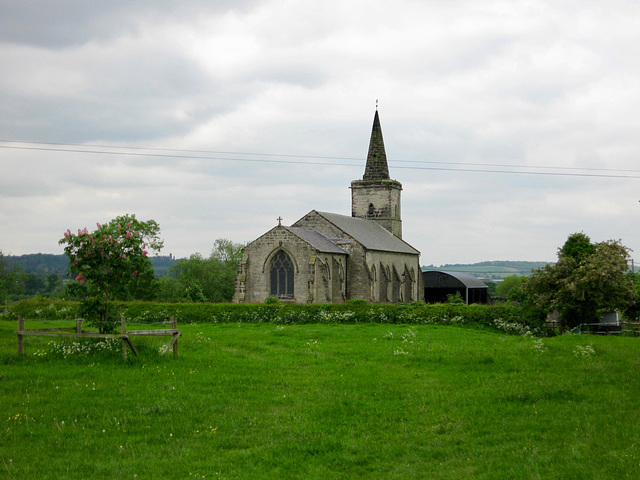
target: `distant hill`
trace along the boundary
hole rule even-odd
[[[16,264],[22,267],[23,271],[27,273],[54,273],[65,276],[68,265],[68,257],[64,254],[46,254],[38,253],[36,254],[29,254],[17,256],[4,256],[10,265]],[[166,276],[170,267],[179,260],[171,255],[165,256],[151,256],[150,259],[153,265],[156,276]]]
[[[422,271],[434,271],[432,270],[466,273],[482,279],[494,279],[499,280],[509,276],[529,276],[533,270],[543,267],[549,263],[545,262],[517,261],[485,261],[472,264],[446,264],[438,267],[431,265],[422,267]]]
[[[422,267],[422,271],[433,270],[459,272],[466,273],[482,279],[500,279],[510,276],[529,276],[532,270],[545,266],[547,262],[513,261],[485,261],[472,264],[448,264],[437,267],[432,265]],[[12,264],[19,264],[26,273],[56,273],[60,275],[65,275],[68,264],[68,260],[66,254],[46,254],[39,253],[16,256],[4,256]],[[164,276],[168,275],[169,268],[180,260],[171,255],[150,257],[157,276]]]
[[[154,256],[150,257],[154,270],[156,277],[168,276],[169,272],[169,268],[173,265],[179,261],[176,258],[170,254],[165,256]]]
[[[16,264],[20,266],[25,273],[43,273],[47,274],[54,273],[61,275],[65,275],[68,264],[68,257],[64,254],[46,254],[38,253],[36,254],[30,254],[15,256],[8,255],[4,257],[10,265]]]

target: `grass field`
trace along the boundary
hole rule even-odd
[[[181,325],[180,358],[158,356],[161,340],[134,339],[141,355],[123,362],[119,344],[107,352],[84,348],[75,353],[60,348],[64,341],[27,337],[24,357],[17,358],[14,322],[0,321],[0,478],[31,479],[260,479],[289,478],[312,479],[607,479],[640,478],[640,338],[571,336],[540,339],[514,336],[469,327],[380,325],[273,325],[269,324]],[[27,322],[27,327],[52,326],[46,322]]]

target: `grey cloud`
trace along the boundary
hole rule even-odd
[[[90,65],[82,65],[84,81],[82,88],[68,95],[59,96],[56,92],[36,94],[29,91],[11,92],[0,105],[0,129],[6,138],[30,141],[84,142],[101,140],[136,141],[183,134],[207,118],[228,111],[241,98],[248,94],[233,84],[221,85],[194,63],[176,53],[160,55],[153,51],[143,51],[132,55],[123,52],[119,57],[106,56],[96,60]],[[69,62],[74,68],[83,62],[82,56]]]
[[[233,10],[241,10],[251,7],[258,0],[218,0],[214,1],[200,0],[131,0],[123,1],[101,0],[59,0],[55,1],[43,0],[0,0],[0,42],[28,44],[54,49],[84,44],[92,40],[99,41],[106,41],[127,33],[133,33],[137,31],[140,19],[159,21],[168,20],[183,21],[196,19],[203,15],[218,14]]]

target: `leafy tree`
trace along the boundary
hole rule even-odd
[[[495,282],[489,280],[484,282],[487,287],[487,295],[490,297],[495,297],[497,294],[497,286]]]
[[[235,243],[227,239],[221,238],[214,241],[211,257],[220,261],[226,264],[230,267],[236,267],[242,256],[244,245],[240,243]]]
[[[119,297],[127,298],[140,287],[139,282],[153,277],[153,268],[148,256],[147,249],[158,251],[162,248],[163,244],[159,237],[160,228],[154,220],[140,221],[133,215],[118,216],[105,225],[97,224],[97,229],[91,233],[85,228],[74,234],[68,229],[59,243],[65,245],[65,252],[69,258],[69,270],[80,283],[87,286],[87,297],[83,303],[82,311],[99,329],[102,333],[114,331],[118,317],[110,309],[110,301]]]
[[[640,317],[640,273],[632,272],[628,272],[627,275],[628,280],[631,282],[634,293],[634,301],[627,306],[624,310],[624,314],[629,320],[637,322]]]
[[[47,275],[46,279],[45,290],[46,293],[52,293],[61,291],[64,287],[63,279],[58,275],[54,273]]]
[[[24,281],[24,293],[27,295],[36,295],[44,292],[46,287],[45,282],[41,275],[34,273],[25,274],[27,275]]]
[[[3,254],[0,249],[0,300],[3,304],[10,295],[22,294],[24,291],[24,273],[21,267],[15,264],[11,265],[7,258]]]
[[[511,302],[522,302],[524,294],[523,291],[523,286],[526,281],[527,277],[519,276],[510,276],[505,278],[497,287],[496,290],[499,297],[504,298]]]
[[[605,309],[609,310],[624,309],[633,302],[634,296],[633,285],[627,274],[629,250],[618,242],[613,240],[592,244],[588,236],[582,233],[577,233],[570,236],[564,246],[559,249],[558,262],[554,265],[548,265],[534,272],[525,285],[525,290],[529,302],[546,312],[557,311],[561,312],[561,322],[564,328],[572,328],[582,323],[598,323],[598,310]]]
[[[163,302],[179,302],[183,301],[183,297],[184,289],[178,280],[178,279],[173,276],[164,276],[157,279],[157,287],[155,300]]]
[[[228,302],[232,300],[237,272],[237,266],[242,254],[243,245],[224,239],[217,239],[214,243],[210,258],[205,258],[199,253],[193,254],[187,259],[181,259],[174,265],[170,267],[169,272],[177,281],[180,301],[189,301]],[[168,301],[169,295],[175,295],[175,291],[170,279],[162,282],[164,291]]]

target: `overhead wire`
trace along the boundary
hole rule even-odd
[[[343,166],[350,167],[363,165],[323,161],[308,161],[315,160],[352,161],[365,162],[364,158],[351,157],[247,152],[240,152],[132,146],[27,141],[5,140],[0,139],[0,148],[6,149],[111,155],[138,157],[149,157],[194,160],[211,160],[308,165]],[[396,168],[416,170],[451,171],[456,172],[551,176],[578,177],[619,178],[638,179],[640,175],[627,175],[631,173],[640,173],[638,169],[616,169],[585,167],[572,167],[483,163],[390,159],[389,162]],[[499,170],[495,168],[528,169],[526,170]],[[478,168],[453,168],[455,167],[480,167]],[[175,152],[173,153],[156,153],[158,152]],[[204,156],[195,154],[211,154]],[[582,173],[584,172],[600,172],[598,173]],[[412,165],[397,165],[401,163]],[[617,172],[624,174],[613,174]]]

